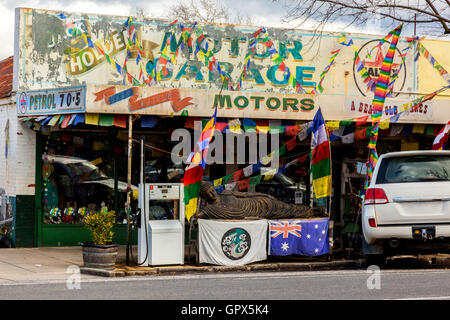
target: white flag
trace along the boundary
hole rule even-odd
[[[236,182],[232,182],[232,183],[225,184],[224,187],[225,189],[231,191],[235,188],[236,184]]]
[[[198,219],[199,239],[199,262],[217,265],[226,265],[230,266],[245,265],[253,262],[267,259],[267,240],[268,234],[267,230],[268,224],[266,219],[247,221],[242,220],[238,221],[214,220]]]
[[[305,140],[308,136],[310,132],[308,131],[311,127],[312,129],[313,121],[311,121],[306,123],[305,123],[300,126],[301,128],[301,130],[299,134],[298,135],[299,140],[301,141]]]
[[[341,137],[342,143],[345,144],[349,144],[354,142],[354,137],[355,139],[354,133],[352,133]]]
[[[390,136],[394,136],[398,134],[402,131],[403,127],[403,124],[393,124],[391,127]]]
[[[253,173],[253,166],[252,164],[248,166],[243,169],[244,176],[247,177],[251,176]]]

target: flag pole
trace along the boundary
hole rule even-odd
[[[127,228],[126,251],[126,265],[130,265],[130,261],[131,231],[130,219],[131,209],[131,197],[132,193],[131,184],[132,170],[131,165],[132,167],[132,142],[133,120],[133,115],[130,114],[128,118],[128,157],[127,180],[127,202],[126,206]]]
[[[329,197],[328,195],[327,198],[327,208],[328,218],[330,218],[331,212],[331,204],[332,176],[332,166],[331,147],[331,143],[329,139],[329,134],[328,129],[325,122],[325,119],[322,114],[323,119],[325,128],[325,132],[326,132],[329,150],[330,166],[329,164],[330,172],[330,176],[328,189],[330,193]]]
[[[314,200],[313,202],[314,194],[313,186],[312,171],[312,148],[313,138],[313,134],[311,131],[310,152],[310,173],[309,177],[310,179],[310,207],[313,207],[314,205]]]
[[[330,218],[331,214],[332,188],[332,176],[333,178],[332,169],[332,162],[331,147],[331,143],[329,139],[329,135],[328,130],[325,125],[325,126],[327,137],[329,148],[330,166],[330,179],[329,186],[330,194],[328,197],[328,218]],[[325,120],[324,123],[325,124]]]

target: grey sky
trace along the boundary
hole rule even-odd
[[[122,16],[134,15],[136,11],[137,6],[142,8],[153,17],[167,17],[167,12],[169,7],[176,4],[178,0],[123,0],[119,1],[101,0],[24,0],[20,1],[14,0],[0,0],[0,27],[2,31],[0,34],[0,60],[1,60],[13,55],[14,41],[14,8],[19,7],[35,8],[55,10],[62,10],[70,12],[79,12],[112,15],[124,15]],[[285,0],[275,3],[270,0],[247,0],[243,1],[233,0],[222,0],[232,11],[241,13],[241,15],[249,15],[257,26],[290,27],[289,25],[282,23],[282,19],[286,11],[284,7]]]
[[[35,8],[55,10],[62,10],[70,12],[79,12],[110,15],[120,15],[125,16],[134,15],[137,7],[143,8],[145,13],[153,17],[159,17],[166,18],[169,7],[176,4],[179,0],[122,0],[118,1],[104,0],[24,0],[20,1],[14,0],[0,0],[0,27],[2,31],[0,34],[0,60],[1,60],[13,55],[14,41],[14,7],[20,7]],[[238,11],[241,16],[250,16],[256,26],[277,27],[293,27],[296,25],[282,23],[282,19],[286,12],[285,4],[291,0],[280,0],[274,3],[272,0],[222,0],[224,4],[230,8],[235,15]],[[361,32],[366,33],[385,34],[390,30],[382,30],[375,20],[368,22],[366,27],[350,27],[345,29],[346,32]],[[343,23],[326,26],[328,30],[344,31],[341,29],[345,24]],[[302,28],[308,28],[307,25]]]

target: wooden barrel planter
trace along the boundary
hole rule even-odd
[[[119,244],[98,245],[90,243],[83,243],[82,249],[84,266],[87,267],[93,268],[110,269],[108,270],[114,269],[115,264],[118,253]]]

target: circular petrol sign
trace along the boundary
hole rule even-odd
[[[19,109],[20,113],[25,114],[27,110],[27,96],[24,92],[20,94],[19,99]]]
[[[380,73],[384,58],[389,48],[390,43],[386,41],[383,45],[379,46],[380,40],[371,40],[363,45],[358,52],[358,59],[354,59],[353,70],[354,80],[357,87],[361,94],[364,96],[370,95],[369,92],[373,94],[369,87],[370,80],[372,80],[376,83]],[[406,76],[406,65],[402,62],[401,51],[397,48],[393,59],[390,83],[393,79],[392,76],[398,72],[392,87],[392,97],[396,97],[404,87]],[[367,72],[365,75],[361,75],[363,65]]]

